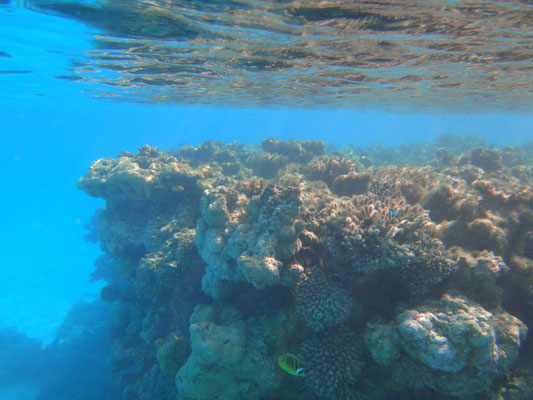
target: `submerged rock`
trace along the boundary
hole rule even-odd
[[[472,150],[470,156],[472,164],[481,168],[487,172],[493,172],[499,170],[503,168],[501,157],[499,151],[495,149],[487,149],[478,147],[473,149]]]
[[[401,377],[404,363],[420,366],[419,371],[425,371],[418,377],[418,381],[441,394],[467,398],[472,395],[486,392],[495,379],[502,376],[510,369],[517,358],[521,343],[526,339],[527,328],[520,320],[505,312],[491,313],[465,298],[444,295],[439,302],[429,302],[413,309],[404,310],[390,324],[368,324],[365,336],[366,342],[374,361],[383,366],[395,370],[395,377]],[[412,377],[404,382],[413,382]],[[417,373],[410,369],[409,374]]]
[[[269,355],[262,335],[257,336],[258,320],[245,321],[236,309],[229,307],[222,308],[212,305],[197,305],[190,319],[190,333],[192,353],[176,375],[176,385],[181,399],[187,400],[204,399],[210,399],[231,400],[240,398],[244,399],[257,400],[264,398],[274,391],[280,385],[280,371],[276,370],[275,359]]]
[[[282,278],[290,269],[290,265],[282,260],[288,260],[297,253],[301,246],[298,236],[303,226],[296,219],[300,205],[299,192],[296,188],[284,188],[273,185],[265,188],[261,194],[250,199],[239,194],[234,190],[223,187],[205,194],[201,202],[202,218],[198,223],[196,243],[204,260],[209,264],[203,279],[203,288],[206,293],[217,299],[221,299],[227,294],[232,282],[246,281],[261,289],[267,286],[282,284]]]

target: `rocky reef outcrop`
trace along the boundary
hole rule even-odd
[[[490,313],[480,306],[462,297],[444,295],[439,302],[426,303],[414,309],[405,310],[395,317],[393,323],[383,324],[368,323],[365,339],[373,359],[380,365],[391,369],[395,379],[399,384],[418,389],[426,386],[441,394],[461,397],[485,392],[497,376],[502,376],[510,369],[517,357],[521,344],[527,337],[527,327],[519,320],[506,312]]]
[[[206,305],[197,305],[191,317],[189,329],[192,353],[176,375],[176,385],[181,399],[233,399],[237,398],[262,399],[275,392],[281,382],[281,373],[277,367],[276,359],[271,357],[265,337],[267,333],[284,331],[281,325],[287,320],[283,311],[268,318],[261,316],[246,318],[236,309],[230,306]]]
[[[465,399],[528,399],[533,365],[527,331],[533,320],[533,147],[492,149],[473,137],[454,139],[444,135],[434,144],[422,144],[400,149],[376,145],[366,148],[327,149],[323,142],[265,139],[260,146],[215,142],[166,150],[143,146],[134,154],[128,152],[94,162],[79,183],[80,189],[107,202],[91,221],[88,238],[98,241],[105,255],[96,262],[93,278],[106,281],[100,297],[114,307],[109,328],[114,354],[110,363],[113,379],[122,386],[124,399],[210,400],[215,399]],[[280,368],[278,357],[288,352],[298,360],[298,369]]]
[[[205,193],[201,202],[202,217],[198,223],[196,242],[201,255],[208,265],[202,284],[205,292],[216,299],[223,299],[233,288],[232,282],[246,281],[259,289],[269,286],[283,283],[290,286],[294,284],[299,272],[283,261],[291,260],[301,247],[301,242],[298,236],[303,226],[296,218],[299,212],[299,190],[295,188],[285,188],[275,185],[270,185],[252,199],[224,186]]]

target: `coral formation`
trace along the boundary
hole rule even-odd
[[[207,191],[201,202],[202,217],[198,223],[196,242],[201,255],[208,264],[202,283],[204,291],[216,299],[224,298],[231,287],[230,282],[246,281],[258,288],[284,283],[291,285],[295,283],[294,274],[288,264],[282,261],[288,260],[298,252],[302,242],[297,238],[304,226],[296,219],[300,205],[299,190],[295,188],[284,188],[273,184],[265,188],[262,193],[249,199],[234,190],[222,186],[212,191]]]
[[[487,149],[480,147],[472,149],[470,156],[470,161],[472,164],[481,168],[487,172],[491,172],[501,170],[503,167],[501,159],[500,154],[497,149]]]
[[[329,279],[325,273],[318,266],[301,274],[296,284],[295,291],[295,301],[296,309],[308,325],[316,332],[342,323],[346,321],[350,315],[353,303],[349,292],[342,286],[340,282]]]
[[[310,161],[314,156],[320,156],[324,154],[325,150],[325,143],[321,141],[311,141],[307,140],[297,141],[293,140],[281,141],[275,138],[269,138],[261,141],[261,146],[265,152],[274,153],[285,156],[289,161],[293,162],[297,161],[302,162]]]
[[[288,157],[276,154],[262,153],[257,153],[249,156],[246,161],[246,165],[251,168],[254,174],[267,179],[275,177],[280,169],[288,163]]]
[[[321,334],[313,336],[303,343],[300,348],[299,357],[302,360],[306,376],[310,389],[320,398],[332,400],[336,399],[347,398],[350,386],[355,384],[365,365],[362,356],[362,344],[357,335],[345,328],[332,331],[327,331]]]
[[[261,319],[253,318],[245,321],[239,311],[231,307],[222,308],[212,305],[197,305],[191,317],[189,329],[190,333],[192,353],[176,375],[176,385],[181,399],[229,399],[244,398],[252,400],[264,398],[275,390],[279,384],[281,372],[276,369],[275,359],[268,354],[264,341],[263,332],[276,327],[266,327]]]
[[[260,146],[214,142],[165,151],[150,146],[94,162],[78,186],[90,195],[103,198],[107,202],[89,223],[87,240],[97,240],[106,255],[97,260],[92,279],[106,281],[100,296],[113,308],[109,329],[114,355],[110,362],[112,374],[127,399],[253,399],[422,398],[503,399],[528,398],[527,383],[531,381],[531,346],[526,338],[527,325],[533,324],[533,145],[489,149],[478,138],[442,135],[435,144],[420,144],[394,148],[376,144],[366,148],[326,148],[323,142],[265,139]],[[302,362],[306,376],[286,374],[276,362],[283,353],[294,353]]]
[[[311,180],[320,180],[325,182],[330,187],[332,187],[334,181],[337,177],[350,174],[357,171],[356,164],[348,158],[336,156],[337,157],[324,156],[319,159],[312,161],[307,168],[306,175]]]
[[[419,306],[415,309],[408,309],[397,315],[394,322],[389,324],[368,324],[365,336],[365,340],[375,362],[385,367],[393,369],[398,382],[412,387],[418,382],[442,394],[465,398],[486,391],[496,377],[501,376],[509,370],[516,359],[521,343],[526,339],[527,327],[518,319],[505,312],[492,314],[480,306],[464,298],[444,295],[438,303],[432,302]],[[406,370],[405,365],[415,366]]]
[[[385,269],[396,275],[410,292],[423,294],[428,288],[443,281],[454,269],[455,261],[436,236],[436,227],[430,220],[427,212],[418,205],[410,206],[401,197],[393,198],[370,193],[354,196],[350,199],[339,199],[325,195],[319,200],[312,197],[304,199],[305,209],[314,211],[304,218],[309,228],[312,228],[321,239],[322,245],[326,247],[330,256],[335,260],[334,267],[343,274],[360,274],[367,275]],[[316,203],[322,206],[316,211]]]
[[[365,193],[368,189],[371,178],[371,175],[368,173],[362,173],[358,174],[354,172],[350,172],[352,173],[337,176],[333,181],[331,189],[334,194],[341,196],[350,196],[356,194],[361,194]]]

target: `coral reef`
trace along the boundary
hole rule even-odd
[[[89,194],[107,201],[87,226],[87,240],[98,241],[105,255],[96,261],[92,279],[105,281],[100,297],[113,309],[108,328],[113,348],[110,371],[127,399],[329,399],[341,398],[471,400],[529,398],[533,347],[525,337],[533,316],[533,146],[489,148],[478,138],[443,135],[436,142],[394,147],[376,144],[366,148],[327,148],[323,142],[265,139],[259,146],[214,141],[165,151],[149,146],[94,162],[78,186]],[[277,365],[278,355],[289,352],[302,359],[304,375],[290,376]]]
[[[533,396],[533,371],[530,369],[523,369],[517,368],[509,379],[487,395],[489,400],[522,400],[531,399]]]
[[[491,172],[501,170],[503,167],[501,159],[500,154],[496,149],[487,149],[480,147],[478,147],[471,150],[470,159],[470,163],[481,168],[487,172]]]
[[[100,244],[109,259],[100,259],[92,279],[104,279],[109,283],[101,291],[102,299],[115,304],[109,330],[115,355],[110,363],[112,374],[116,382],[124,386],[124,397],[129,399],[162,398],[174,398],[176,393],[171,375],[184,363],[190,350],[187,333],[188,319],[195,305],[206,299],[201,291],[201,279],[205,265],[199,256],[194,243],[196,222],[200,215],[197,208],[204,188],[209,187],[208,177],[212,175],[211,168],[204,166],[193,168],[186,162],[167,155],[150,146],[142,146],[136,154],[121,153],[116,160],[107,159],[96,161],[78,185],[89,194],[106,198],[106,207],[97,213],[93,225]],[[165,357],[164,349],[176,349],[176,345],[169,342],[173,336],[187,338],[186,343],[180,342],[182,357]]]
[[[105,158],[94,162],[86,175],[78,183],[79,188],[91,196],[118,201],[143,201],[150,200],[157,201],[167,200],[173,192],[176,197],[186,192],[186,198],[194,198],[194,191],[198,197],[202,192],[195,182],[212,174],[210,168],[193,169],[186,163],[181,162],[175,158],[166,156],[157,149],[147,145],[141,147],[135,155],[124,154],[116,159]]]
[[[347,329],[344,328],[332,331],[327,331],[321,334],[313,336],[303,343],[300,348],[299,357],[302,360],[305,372],[305,378],[309,383],[310,388],[319,398],[335,400],[347,397],[350,385],[355,385],[365,365],[362,356],[362,344],[356,334]]]
[[[169,375],[174,376],[190,355],[190,345],[186,337],[181,336],[171,333],[166,339],[158,338],[155,344],[158,346],[157,354],[157,358],[160,368]]]
[[[329,279],[323,271],[318,266],[301,274],[295,288],[295,303],[296,309],[308,325],[316,332],[343,323],[349,318],[353,303],[350,293],[342,286],[340,282]]]
[[[321,141],[311,141],[307,140],[297,141],[293,140],[281,141],[275,138],[269,138],[261,141],[261,146],[265,152],[274,153],[285,156],[289,161],[293,162],[297,161],[302,162],[308,162],[315,156],[320,156],[324,154],[325,150],[325,143]]]
[[[415,309],[408,309],[399,314],[391,324],[368,324],[365,336],[365,340],[375,362],[385,367],[393,369],[397,382],[408,386],[421,385],[428,386],[439,393],[464,398],[487,391],[496,378],[505,374],[512,366],[518,355],[518,351],[527,334],[527,327],[518,319],[505,312],[493,314],[465,298],[444,295],[439,303],[431,302],[420,306]],[[405,369],[405,365],[411,365],[411,368]]]
[[[249,156],[246,161],[246,165],[251,168],[254,174],[267,179],[275,177],[280,169],[288,163],[288,157],[276,154],[262,153],[257,153]]]
[[[314,231],[327,249],[329,256],[335,260],[334,267],[345,276],[357,274],[368,275],[384,269],[388,270],[404,283],[405,288],[414,293],[423,294],[430,287],[443,281],[454,269],[455,261],[436,236],[436,227],[430,220],[427,212],[418,205],[412,206],[408,205],[400,194],[396,198],[369,193],[362,195],[354,196],[350,199],[340,199],[322,194],[321,200],[310,196],[304,200],[304,207],[312,212],[307,213],[304,219],[309,229]],[[321,205],[320,209],[316,209],[316,203]]]
[[[277,388],[281,373],[275,369],[275,359],[269,356],[264,341],[262,330],[272,329],[263,325],[259,319],[244,320],[239,311],[231,307],[222,308],[212,305],[197,305],[191,317],[189,329],[190,333],[192,353],[176,375],[176,385],[181,399],[227,399],[244,398],[252,400],[263,398]]]
[[[337,176],[333,181],[332,186],[332,190],[336,195],[343,196],[350,196],[356,194],[361,194],[365,193],[368,189],[371,178],[371,175],[368,173],[363,173],[359,174],[352,172],[351,173]]]
[[[300,194],[297,188],[284,188],[274,184],[265,188],[261,194],[250,199],[234,190],[222,186],[212,191],[207,191],[201,202],[202,217],[199,221],[196,236],[196,243],[202,257],[208,264],[202,283],[204,291],[215,299],[223,299],[231,289],[231,282],[246,281],[260,289],[271,285],[282,284],[293,285],[297,276],[284,260],[288,260],[298,252],[301,246],[298,236],[303,226],[296,218],[299,212]]]
[[[330,187],[332,187],[334,180],[340,176],[354,173],[357,169],[355,162],[347,158],[339,157],[324,156],[317,160],[311,162],[307,168],[306,174],[309,180],[320,180],[326,183]]]

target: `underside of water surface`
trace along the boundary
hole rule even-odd
[[[143,1],[117,0],[83,2],[31,0],[23,5],[31,9],[83,22],[93,30],[93,45],[73,61],[72,67],[57,78],[103,84],[95,95],[129,101],[192,104],[214,104],[226,106],[353,107],[379,108],[406,111],[415,109],[434,112],[442,110],[468,112],[488,110],[529,110],[533,93],[532,65],[533,5],[526,1],[399,1],[285,0],[192,1],[164,0]]]

